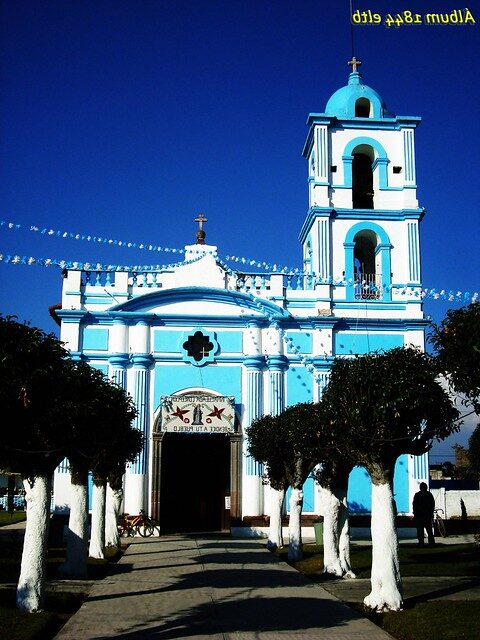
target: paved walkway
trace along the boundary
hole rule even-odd
[[[146,539],[135,539],[108,577],[94,585],[86,602],[57,635],[57,640],[99,640],[113,637],[125,640],[155,639],[160,640],[194,639],[225,640],[275,640],[282,638],[301,640],[387,640],[390,636],[345,605],[322,587],[309,583],[303,576],[265,549],[264,541],[233,539],[228,536],[193,536],[180,535]]]

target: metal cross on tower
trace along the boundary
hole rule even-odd
[[[201,213],[195,218],[195,222],[198,222],[199,227],[197,233],[196,231],[197,244],[205,244],[205,241],[206,233],[203,228],[203,223],[208,221],[208,219]]]
[[[357,72],[357,67],[358,67],[362,64],[360,60],[357,60],[355,56],[353,56],[351,61],[348,62],[348,65],[352,67],[352,71],[355,72]]]

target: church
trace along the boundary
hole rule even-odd
[[[417,201],[414,139],[420,117],[394,115],[376,91],[365,84],[354,56],[347,84],[332,94],[323,112],[309,114],[303,155],[306,159],[309,205],[299,236],[303,268],[291,271],[265,270],[231,269],[217,247],[207,243],[204,215],[197,216],[196,242],[186,246],[182,262],[137,271],[68,269],[63,282],[62,307],[57,313],[61,321],[61,337],[75,359],[81,359],[98,368],[131,394],[138,410],[135,426],[145,435],[145,449],[136,461],[127,468],[124,481],[124,510],[133,514],[144,508],[160,523],[161,532],[230,530],[237,535],[259,534],[268,514],[270,490],[261,466],[248,456],[245,428],[256,418],[266,414],[276,415],[295,403],[318,401],[326,384],[332,359],[406,345],[424,348],[426,320],[422,309],[419,228],[424,212]],[[408,513],[419,483],[428,479],[428,457],[403,456],[397,461],[394,490],[398,513]],[[352,472],[348,497],[351,513],[370,513],[371,487],[367,472],[359,467]],[[61,466],[54,476],[54,498],[57,509],[68,504],[69,471]],[[312,478],[304,486],[304,514],[323,514],[320,493]]]

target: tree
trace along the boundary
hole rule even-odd
[[[421,455],[430,449],[434,439],[441,440],[457,430],[458,411],[453,407],[447,393],[436,380],[438,371],[434,359],[414,348],[397,348],[384,353],[370,354],[349,359],[337,359],[332,366],[330,380],[322,399],[326,414],[339,433],[346,433],[344,444],[348,457],[367,468],[372,482],[372,555],[371,592],[363,601],[366,606],[377,611],[398,610],[402,607],[401,584],[398,557],[398,543],[395,525],[395,512],[392,488],[394,469],[397,458],[403,454]]]
[[[288,559],[293,560],[300,560],[303,554],[301,535],[301,516],[303,505],[303,484],[318,462],[318,444],[316,436],[317,422],[316,405],[301,403],[287,409],[276,417],[267,416],[253,423],[246,433],[250,440],[249,451],[257,460],[266,464],[269,478],[273,475],[274,488],[291,486],[289,529],[289,540]]]
[[[436,351],[436,359],[440,372],[444,374],[452,390],[466,397],[472,404],[476,412],[480,414],[480,303],[474,302],[466,307],[448,310],[445,320],[441,322],[440,326],[434,325],[430,340],[433,344]]]
[[[316,479],[322,490],[322,502],[324,510],[323,536],[324,544],[324,566],[323,573],[332,576],[348,578],[356,578],[350,563],[350,535],[347,500],[348,482],[349,475],[355,464],[338,454],[336,455],[330,450],[322,450],[322,457],[324,461],[315,475]]]
[[[285,493],[289,485],[286,475],[283,460],[286,454],[284,440],[278,416],[267,415],[253,421],[246,431],[246,435],[248,439],[248,453],[259,462],[265,464],[267,476],[272,490],[269,531],[267,547],[272,550],[283,546],[282,519],[282,513]]]
[[[105,441],[104,446],[99,447],[92,463],[94,493],[92,499],[91,534],[89,552],[89,557],[103,558],[106,544],[106,487],[108,478],[114,475],[122,477],[128,462],[133,462],[143,447],[143,436],[141,432],[133,427],[132,423],[136,415],[136,410],[132,400],[122,388],[110,382],[107,382],[103,411],[104,415],[101,427]],[[117,524],[115,516],[115,530]]]
[[[104,375],[84,362],[77,362],[76,366],[77,374],[71,385],[74,390],[75,403],[70,407],[70,418],[69,422],[72,433],[71,445],[67,453],[70,469],[70,510],[67,537],[66,560],[59,568],[61,575],[81,579],[87,577],[88,511],[88,474],[93,465],[94,460],[104,441],[104,433],[101,418],[105,400]]]
[[[136,410],[131,399],[124,390],[107,379],[104,374],[84,363],[79,363],[76,391],[76,410],[72,415],[72,425],[76,435],[73,441],[74,446],[67,452],[70,465],[72,495],[71,493],[69,528],[67,540],[67,558],[61,568],[62,574],[77,577],[85,577],[86,568],[88,533],[88,501],[87,480],[89,471],[93,471],[94,483],[94,490],[92,506],[92,523],[91,552],[94,557],[103,557],[105,533],[105,487],[109,471],[134,460],[143,447],[143,436],[131,426],[136,414]]]
[[[473,477],[478,481],[480,478],[480,423],[474,430],[471,435],[468,442],[468,448],[467,452],[468,462],[468,469],[471,477]]]
[[[71,362],[67,351],[54,335],[18,322],[13,318],[0,318],[0,399],[4,413],[11,419],[12,428],[3,430],[0,442],[0,466],[22,474],[26,491],[27,519],[19,580],[17,590],[17,604],[19,608],[31,612],[41,609],[44,597],[45,581],[45,563],[50,512],[51,480],[54,470],[67,455],[82,454],[88,447],[87,437],[92,435],[85,432],[86,416],[91,407],[102,403],[102,398],[96,395],[97,387],[88,384],[92,377],[84,364]]]
[[[25,482],[27,519],[19,580],[17,590],[17,604],[20,609],[33,612],[41,609],[44,599],[46,550],[50,512],[51,480],[54,471],[65,455],[70,436],[64,424],[67,424],[65,402],[69,395],[69,386],[72,370],[67,351],[53,334],[47,334],[40,329],[18,322],[12,317],[0,318],[0,400],[4,415],[9,416],[10,428],[3,429],[0,444],[0,462],[3,467],[19,472]]]

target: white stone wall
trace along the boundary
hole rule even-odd
[[[441,488],[439,489],[432,489],[431,492],[434,495],[436,508],[440,508],[444,510],[443,518],[458,518],[462,516],[461,500],[463,500],[465,506],[467,517],[480,517],[480,490],[447,490]]]

